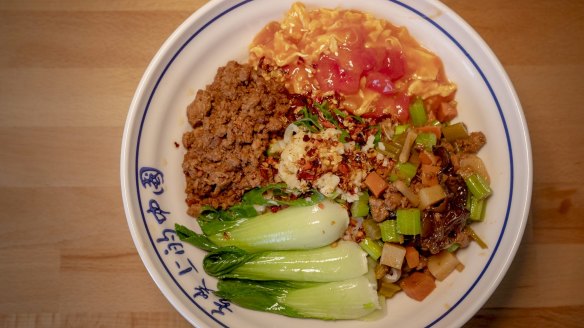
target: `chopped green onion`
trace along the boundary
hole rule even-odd
[[[436,145],[437,141],[436,135],[433,133],[420,133],[416,138],[415,143],[423,146],[425,150],[431,151],[432,147]]]
[[[365,250],[373,260],[378,260],[381,255],[383,247],[381,243],[370,238],[364,238],[359,244],[363,250]]]
[[[417,172],[418,166],[413,164],[409,162],[404,162],[406,163],[398,163],[395,167],[395,173],[398,179],[404,180],[408,185],[411,181],[411,179],[415,176]]]
[[[380,126],[378,125],[374,127],[377,129],[375,134],[374,135],[374,139],[373,144],[376,145],[381,141],[381,135],[382,131]]]
[[[311,113],[307,107],[303,107],[298,113],[304,117],[292,123],[298,126],[306,129],[310,132],[315,133],[323,130],[323,126],[321,124],[318,119],[318,115]]]
[[[413,125],[417,127],[425,125],[427,121],[427,116],[422,99],[421,98],[417,98],[410,106],[409,108],[412,121]]]
[[[354,115],[350,115],[350,117],[356,120],[357,122],[362,124],[366,122],[365,121],[362,117]]]
[[[364,123],[365,121],[362,117],[354,115],[350,115],[338,109],[333,109],[333,112],[338,116],[342,118],[346,118],[349,117],[353,119],[359,123]]]
[[[350,141],[350,135],[348,131],[344,129],[342,129],[340,130],[341,134],[339,136],[339,141],[342,143],[346,143]]]
[[[456,140],[461,139],[468,137],[468,133],[466,127],[463,123],[456,123],[454,124],[442,127],[442,133],[447,141],[451,142]]]
[[[351,215],[354,217],[364,217],[368,215],[369,211],[369,204],[368,206],[369,199],[369,195],[367,191],[359,193],[359,197],[358,200],[352,203],[351,206]]]
[[[396,219],[397,227],[397,232],[404,235],[417,235],[421,233],[421,213],[419,209],[416,208],[412,209],[399,209],[396,211],[397,221]]]
[[[471,196],[470,205],[470,219],[474,221],[482,221],[485,219],[484,218],[486,199],[479,199],[473,196]]]
[[[402,124],[395,126],[394,136],[395,135],[399,135],[405,132],[406,132],[410,125],[408,124]]]
[[[402,243],[403,241],[403,236],[398,233],[397,232],[397,226],[395,220],[385,220],[379,224],[379,228],[381,231],[381,239],[384,241],[392,243]]]
[[[328,108],[328,104],[325,100],[325,102],[321,104],[315,102],[314,105],[322,114],[324,118],[336,127],[339,128],[340,126],[338,121],[331,112]]]
[[[333,112],[338,116],[342,118],[346,118],[348,115],[347,113],[340,111],[342,110],[337,109],[333,109]]]
[[[378,223],[376,222],[372,219],[367,219],[363,221],[363,228],[365,232],[366,237],[370,238],[374,240],[379,240],[381,237],[381,231]]]
[[[474,173],[469,176],[465,178],[465,182],[469,190],[475,198],[479,199],[483,199],[489,196],[492,192],[488,184],[480,175]]]

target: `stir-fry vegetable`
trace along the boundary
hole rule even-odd
[[[267,213],[241,223],[228,231],[209,236],[210,240],[219,246],[236,246],[249,251],[307,249],[328,245],[337,240],[344,232],[348,226],[349,218],[345,209],[337,203],[325,201],[316,205],[300,207],[290,207],[275,213]]]
[[[488,184],[480,175],[476,174],[472,174],[465,179],[465,181],[470,192],[478,199],[483,199],[487,197],[491,194],[491,190]]]
[[[414,272],[409,276],[403,279],[399,285],[408,296],[418,301],[422,301],[436,288],[436,284],[433,277],[428,274],[420,272]]]
[[[425,125],[427,121],[427,115],[422,99],[418,98],[410,105],[410,114],[413,125],[417,127]]]
[[[454,254],[445,250],[436,255],[432,256],[428,261],[428,269],[437,280],[441,281],[445,279],[460,263]]]
[[[369,214],[369,207],[368,203],[369,199],[369,195],[367,192],[363,192],[359,194],[359,196],[358,200],[352,203],[351,208],[351,215],[354,217],[363,217]]]
[[[269,250],[284,250],[309,249],[329,245],[341,237],[348,226],[349,218],[346,210],[339,204],[329,201],[324,201],[315,205],[298,207],[290,207],[274,213],[269,212],[250,219],[241,219],[224,231],[208,236],[199,235],[183,227],[177,227],[180,239],[206,250],[212,250],[226,246],[235,246],[244,250],[253,252]]]
[[[420,209],[398,209],[396,212],[397,221],[396,219],[397,230],[399,234],[406,235],[417,235],[421,233],[421,228]]]
[[[367,177],[364,182],[372,193],[377,197],[379,197],[383,191],[385,191],[389,186],[389,185],[379,174],[375,172],[371,172]]]
[[[396,220],[388,220],[384,221],[379,224],[381,231],[381,236],[383,241],[387,242],[402,243],[403,241],[403,237],[402,235],[398,233],[397,228]]]
[[[370,238],[364,238],[359,244],[368,254],[372,259],[376,260],[380,257],[382,253],[382,249],[383,245],[379,242]]]
[[[463,123],[456,123],[442,128],[442,133],[447,141],[451,142],[460,139],[467,138],[468,134],[466,127]]]
[[[376,287],[364,275],[353,279],[324,283],[315,283],[280,281],[271,282],[267,281],[231,280],[223,280],[218,283],[216,295],[229,300],[239,305],[250,309],[276,313],[292,317],[307,318],[315,318],[328,320],[339,319],[356,319],[371,313],[380,308]]]
[[[368,271],[366,255],[356,243],[345,241],[341,241],[333,245],[307,250],[281,251],[268,251],[257,253],[250,253],[234,247],[227,247],[208,253],[203,262],[204,269],[207,273],[218,278],[232,278],[256,280],[279,280],[325,282],[344,280],[361,276]]]

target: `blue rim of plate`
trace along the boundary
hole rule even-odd
[[[430,23],[451,40],[472,64],[479,74],[486,85],[496,105],[503,124],[509,153],[510,177],[510,181],[508,202],[504,222],[501,231],[494,249],[485,266],[468,290],[464,293],[462,297],[440,316],[426,326],[431,328],[454,310],[470,293],[475,287],[481,279],[488,268],[498,250],[507,226],[512,201],[514,178],[513,156],[511,143],[506,120],[498,99],[490,83],[481,69],[472,57],[460,43],[448,32],[436,22],[418,10],[409,5],[396,0],[385,0],[394,3],[410,11]],[[190,301],[206,315],[223,327],[229,327],[210,314],[199,304],[194,299],[178,282],[164,262],[157,248],[147,225],[140,194],[140,181],[138,172],[139,168],[139,153],[141,136],[144,123],[152,100],[159,85],[169,68],[186,46],[208,27],[220,18],[230,12],[255,0],[244,0],[228,8],[212,18],[190,36],[176,52],[168,62],[158,78],[151,92],[144,110],[140,124],[136,145],[135,169],[136,185],[138,202],[144,226],[150,241],[163,267],[176,285]]]

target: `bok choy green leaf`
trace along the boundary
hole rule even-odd
[[[199,234],[191,230],[184,226],[175,223],[175,230],[180,240],[186,242],[199,248],[206,251],[213,251],[218,249],[219,247],[209,240],[205,235]]]
[[[335,244],[314,249],[306,250],[278,251],[269,251],[257,253],[250,253],[235,247],[224,247],[210,253],[206,256],[203,262],[203,267],[208,274],[222,279],[227,278],[233,278],[255,280],[280,280],[326,282],[344,280],[357,277],[366,273],[368,269],[367,264],[366,254],[356,243],[348,241],[341,241]]]

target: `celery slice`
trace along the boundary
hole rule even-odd
[[[411,126],[408,124],[399,124],[401,125],[396,125],[395,128],[394,135],[396,136],[402,134],[407,131],[407,129]]]
[[[363,250],[365,250],[373,260],[378,260],[381,255],[382,251],[382,247],[381,243],[370,238],[364,238],[359,244]]]
[[[360,193],[359,196],[358,200],[352,203],[351,208],[351,215],[354,217],[364,217],[368,215],[369,211],[369,204],[368,206],[369,199],[369,195],[367,191]]]
[[[461,139],[468,137],[468,133],[466,128],[464,124],[462,123],[456,123],[451,125],[445,126],[442,127],[442,133],[447,141],[451,142],[456,140]]]
[[[381,233],[380,229],[379,224],[372,219],[365,219],[363,222],[363,228],[365,232],[365,236],[374,240],[379,240],[381,237]]]
[[[416,138],[415,143],[423,146],[425,150],[430,151],[432,150],[432,147],[436,145],[437,141],[436,135],[433,133],[420,133]]]
[[[399,243],[403,242],[403,236],[398,233],[397,231],[396,220],[386,220],[379,224],[381,232],[381,237],[383,241],[388,242],[392,242]]]
[[[395,173],[398,179],[404,180],[408,186],[411,181],[412,178],[414,178],[417,172],[418,166],[409,162],[404,162],[406,163],[397,163],[395,167]]]
[[[410,114],[413,125],[417,127],[425,125],[427,121],[427,115],[423,102],[421,98],[417,98],[410,106]]]
[[[411,209],[399,209],[396,211],[397,221],[396,219],[397,227],[397,232],[404,235],[416,235],[421,233],[421,211],[416,208]]]
[[[479,199],[473,196],[471,196],[470,205],[470,219],[474,221],[482,221],[485,219],[484,218],[486,199]]]
[[[382,154],[395,160],[397,160],[401,152],[404,145],[406,134],[402,133],[394,137],[390,142],[380,141],[376,148],[378,152]],[[384,146],[380,146],[381,143]]]
[[[465,178],[465,182],[469,190],[475,198],[479,199],[483,199],[489,196],[492,192],[487,182],[478,174],[475,173]]]

